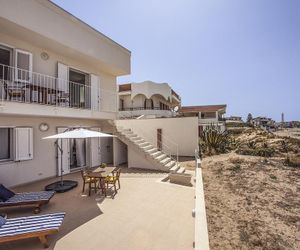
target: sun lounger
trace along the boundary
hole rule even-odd
[[[62,224],[65,214],[66,213],[54,213],[56,214],[51,214],[32,216],[7,219],[5,224],[0,227],[0,243],[8,242],[13,241],[30,238],[38,238],[45,248],[49,247],[47,236],[53,234],[57,233],[59,229]]]
[[[52,191],[42,191],[40,192],[35,192],[17,193],[7,200],[5,201],[0,201],[0,208],[6,207],[21,206],[33,206],[34,208],[34,213],[39,213],[41,209],[41,206],[47,204],[56,192]]]

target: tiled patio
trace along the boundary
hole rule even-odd
[[[75,189],[66,193],[56,194],[47,206],[42,208],[41,214],[65,211],[66,215],[64,222],[59,233],[49,237],[50,249],[103,249],[107,250],[116,249],[140,250],[145,249],[181,249],[185,250],[193,249],[194,233],[194,220],[191,213],[194,206],[194,198],[195,192],[193,187],[185,187],[159,181],[167,174],[159,173],[151,173],[143,171],[131,171],[124,169],[121,179],[121,188],[114,199],[93,193],[90,197],[81,194],[82,184],[80,173],[69,174],[66,178],[79,181],[79,186]],[[38,239],[28,239],[0,245],[0,250],[39,249],[43,248]],[[50,179],[17,188],[16,191],[33,191],[42,190],[45,185],[54,181]],[[32,208],[7,209],[8,217],[15,217],[27,215],[32,215]]]

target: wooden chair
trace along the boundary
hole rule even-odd
[[[115,195],[117,192],[116,183],[118,183],[118,189],[120,189],[120,176],[121,170],[119,167],[118,169],[113,171],[112,174],[112,175],[106,177],[105,179],[105,183],[107,187],[108,190],[110,184],[111,185],[114,187],[115,194],[114,192]]]
[[[83,181],[83,188],[82,193],[84,193],[85,189],[85,185],[88,184],[89,188],[89,197],[91,193],[91,189],[94,189],[95,193],[97,192],[97,184],[98,180],[97,178],[89,177],[89,172],[91,171],[85,170],[81,170],[81,174]]]
[[[44,248],[48,248],[49,246],[47,238],[48,235],[54,234],[58,232],[60,227],[62,224],[65,214],[66,213],[56,213],[54,214],[47,214],[43,215],[22,217],[7,219],[5,224],[0,227],[0,243],[9,242],[23,239],[34,238],[39,238],[40,242],[43,244]]]

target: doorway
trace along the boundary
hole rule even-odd
[[[70,171],[85,167],[87,166],[87,148],[88,142],[87,144],[87,139],[69,139],[70,147]]]
[[[91,95],[89,85],[89,75],[83,72],[69,68],[69,79],[70,99],[70,105],[71,107],[80,108],[90,108],[90,98],[89,98]]]
[[[100,149],[101,153],[101,159],[102,163],[111,164],[113,164],[113,137],[104,137],[100,139],[100,143],[101,145]]]

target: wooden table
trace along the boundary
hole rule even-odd
[[[110,175],[111,175],[112,172],[118,168],[114,167],[108,167],[102,168],[98,167],[92,171],[88,173],[88,177],[92,178],[96,178],[99,179],[99,184],[102,191],[103,191],[105,195],[106,197],[106,193],[105,182],[104,182],[106,177]]]

